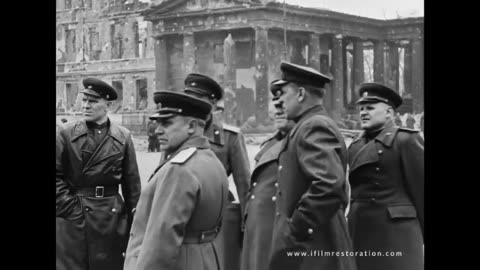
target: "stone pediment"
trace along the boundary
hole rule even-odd
[[[174,14],[203,11],[236,7],[246,7],[263,5],[267,2],[271,2],[268,0],[165,0],[165,1],[157,5],[150,8],[142,13],[147,20],[154,16],[167,16],[170,14]]]

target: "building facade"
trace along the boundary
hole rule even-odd
[[[127,126],[143,119],[138,112],[153,110],[152,97],[154,91],[163,90],[181,91],[186,74],[193,72],[203,73],[216,79],[225,89],[225,121],[240,127],[250,120],[266,125],[271,122],[269,111],[273,109],[270,102],[269,81],[280,77],[279,63],[283,60],[312,67],[334,78],[333,82],[328,86],[325,104],[327,110],[334,119],[339,121],[348,114],[355,113],[354,101],[358,98],[356,93],[359,83],[373,81],[386,83],[399,91],[406,101],[400,111],[418,113],[423,111],[423,17],[391,20],[379,20],[344,14],[328,10],[299,7],[266,0],[176,0],[154,1],[150,4],[137,1],[72,0],[67,9],[67,1],[58,0],[57,8],[57,113],[76,111],[78,107],[81,78],[92,75],[112,83],[121,94],[116,110],[125,119],[136,113]]]

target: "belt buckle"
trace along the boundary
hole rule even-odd
[[[104,187],[102,186],[96,186],[95,189],[95,196],[96,198],[100,198],[104,197]]]

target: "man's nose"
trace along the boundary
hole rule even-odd
[[[155,129],[155,133],[161,135],[164,133],[163,130],[160,125]]]

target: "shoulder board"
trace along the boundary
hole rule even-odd
[[[241,131],[239,127],[233,126],[227,124],[223,124],[223,129],[226,130],[236,133],[240,133]]]
[[[408,128],[403,127],[399,127],[398,130],[400,131],[404,131],[414,133],[420,132],[420,130],[416,130]]]
[[[190,147],[192,148],[188,148],[181,151],[170,160],[171,163],[180,164],[182,164],[187,160],[194,154],[197,149],[194,147]]]

